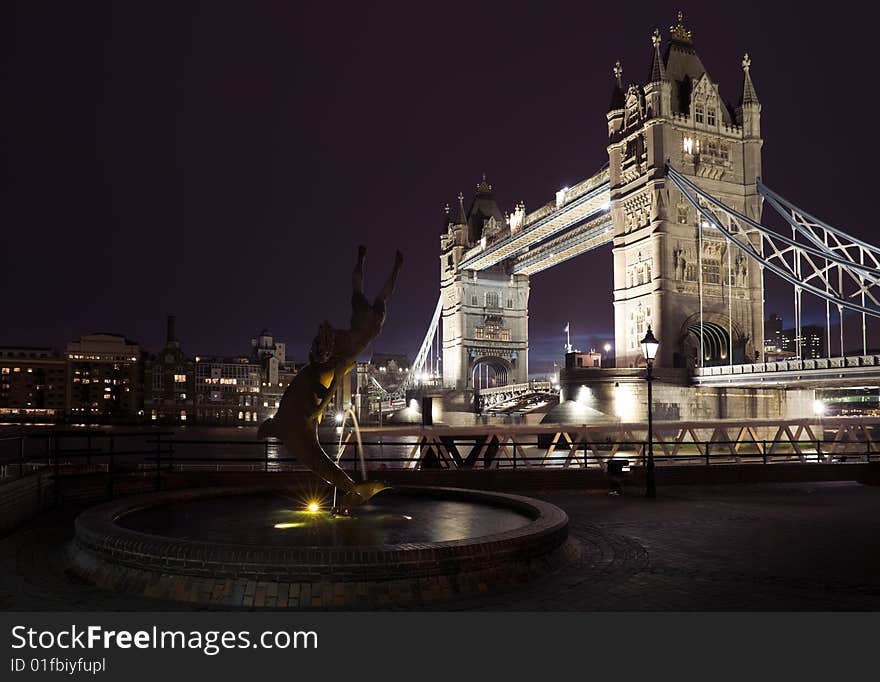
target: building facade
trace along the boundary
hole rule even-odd
[[[201,424],[230,425],[259,425],[261,412],[261,366],[250,357],[245,356],[228,358],[195,356],[195,411],[196,421]]]
[[[193,408],[195,404],[195,363],[183,353],[175,332],[175,317],[168,315],[165,347],[156,355],[147,356],[144,371],[144,415],[150,422],[163,423],[186,423],[194,419]]]
[[[647,83],[624,86],[619,62],[615,69],[615,83],[607,119],[612,221],[614,226],[614,296],[616,367],[621,368],[644,365],[639,342],[650,325],[661,343],[656,364],[661,367],[690,367],[753,361],[755,350],[763,350],[763,273],[737,248],[729,245],[720,231],[708,224],[665,175],[666,162],[706,191],[753,220],[760,221],[762,204],[756,188],[756,178],[761,175],[761,107],[752,82],[748,56],[742,62],[744,78],[738,107],[729,107],[699,58],[691,34],[678,19],[664,48],[659,31],[654,31],[651,76]]]
[[[37,347],[0,347],[0,421],[55,421],[63,418],[66,402],[66,361],[51,348]]]
[[[66,350],[67,372],[66,410],[69,418],[75,421],[123,422],[139,420],[142,416],[143,361],[140,345],[118,334],[96,333],[81,337],[79,341],[68,343]]]
[[[274,416],[285,391],[298,372],[298,368],[294,365],[287,362],[286,353],[286,345],[276,339],[268,329],[263,329],[256,339],[252,339],[252,360],[260,366],[261,378],[261,387],[260,398],[258,402],[258,421]]]

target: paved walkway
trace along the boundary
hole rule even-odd
[[[555,492],[540,496],[567,510],[572,520],[571,536],[584,547],[582,560],[519,590],[446,604],[445,609],[567,610],[880,610],[880,488],[848,483],[661,489],[659,499]],[[182,608],[178,605],[102,592],[64,573],[64,548],[72,533],[71,514],[49,513],[0,541],[0,610],[113,610]]]

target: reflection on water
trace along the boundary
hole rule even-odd
[[[342,546],[396,544],[415,542],[439,542],[488,535],[521,527],[529,523],[529,518],[512,510],[469,502],[427,499],[392,492],[379,494],[369,504],[356,508],[351,516],[333,516],[325,511],[309,511],[298,497],[269,492],[265,493],[187,501],[134,511],[116,520],[121,526],[146,533],[188,540],[252,545],[295,546]]]

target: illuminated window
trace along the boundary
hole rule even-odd
[[[13,370],[14,373],[19,373],[21,370],[21,368],[19,367],[15,367]]]
[[[187,415],[185,410],[181,410],[180,415],[180,420],[182,421],[186,421],[187,419]]]
[[[178,383],[185,383],[186,381],[186,375],[184,374],[175,374],[174,377],[174,381]]]
[[[720,260],[710,259],[703,259],[703,268],[704,282],[712,284],[721,284],[721,277],[720,273],[721,269],[720,264]]]
[[[1,371],[2,371],[2,374],[9,374],[10,372],[10,368],[6,367],[3,367]]]
[[[689,154],[693,154],[693,139],[689,137],[684,137],[683,144],[683,148],[685,153]]]

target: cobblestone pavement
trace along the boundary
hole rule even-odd
[[[880,610],[880,489],[849,483],[817,484],[665,488],[657,500],[646,500],[634,494],[617,497],[571,492],[535,494],[564,508],[571,516],[571,537],[584,548],[582,559],[520,589],[448,603],[440,609],[540,610]],[[71,535],[71,514],[48,513],[0,542],[0,610],[110,610],[188,608],[181,605],[103,592],[64,574],[64,548]]]

